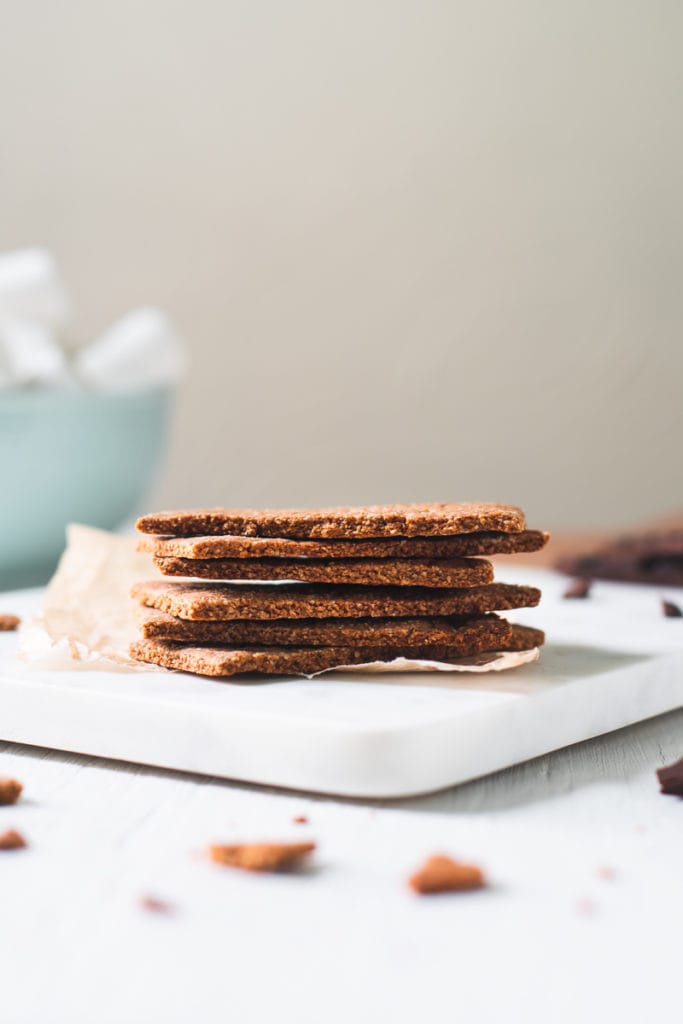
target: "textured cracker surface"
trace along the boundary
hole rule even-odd
[[[143,639],[163,639],[195,644],[211,644],[281,646],[361,645],[368,646],[390,644],[416,645],[435,644],[465,648],[479,641],[487,645],[499,646],[511,638],[511,627],[506,621],[494,615],[489,615],[467,619],[442,617],[422,618],[236,620],[206,622],[181,619],[155,609],[140,609],[140,632]]]
[[[548,542],[549,534],[535,529],[518,533],[483,532],[442,537],[399,537],[344,540],[340,539],[323,540],[228,536],[182,537],[144,537],[139,540],[138,550],[163,558],[173,557],[190,559],[288,557],[293,558],[427,558],[434,559],[538,551]]]
[[[172,669],[210,676],[229,676],[237,674],[255,672],[267,674],[309,674],[342,665],[362,664],[378,661],[389,662],[399,657],[447,661],[483,652],[484,646],[480,643],[473,644],[472,649],[435,645],[409,647],[405,645],[386,645],[375,647],[358,646],[241,648],[190,646],[157,640],[141,640],[131,644],[130,651],[132,658]]]
[[[324,538],[447,535],[485,531],[520,532],[526,527],[523,511],[514,506],[491,503],[436,503],[420,505],[392,505],[319,509],[293,509],[271,510],[243,509],[216,509],[161,512],[144,516],[138,520],[137,529],[144,533],[180,536],[196,536],[220,534],[285,538]]]
[[[341,584],[353,584],[446,587],[464,587],[488,583],[493,580],[493,568],[489,562],[474,558],[457,558],[436,560],[420,559],[335,559],[331,560],[278,558],[242,559],[206,559],[162,558],[154,557],[154,564],[163,574],[171,576],[196,577],[220,580],[292,580]]]
[[[131,595],[145,605],[185,619],[196,620],[367,617],[462,615],[538,605],[541,591],[533,587],[498,583],[466,588],[447,588],[340,586],[317,584],[223,584],[154,581],[134,585]]]

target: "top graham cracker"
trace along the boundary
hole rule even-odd
[[[490,531],[515,534],[526,528],[524,513],[515,506],[491,503],[436,503],[420,505],[399,504],[377,506],[290,510],[216,509],[162,512],[141,517],[136,528],[143,533],[181,537],[216,535],[293,538],[337,538],[439,536]]]

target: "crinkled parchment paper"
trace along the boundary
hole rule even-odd
[[[20,643],[20,657],[26,662],[42,668],[62,669],[69,668],[164,672],[168,670],[135,661],[128,654],[129,645],[136,637],[136,606],[130,597],[131,586],[137,581],[163,578],[153,565],[150,555],[136,552],[136,537],[116,535],[89,527],[71,524],[67,531],[67,546],[56,572],[46,590],[42,610],[23,628]],[[476,672],[502,671],[536,660],[540,652],[536,648],[531,651],[476,655],[448,663],[398,658],[392,662],[338,667],[344,671],[411,672],[419,671]]]

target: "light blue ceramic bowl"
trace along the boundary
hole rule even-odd
[[[152,481],[164,450],[171,396],[165,389],[138,393],[109,395],[72,392],[0,392],[0,590],[43,583],[52,572],[63,549],[67,522],[78,522],[112,530],[137,511]]]

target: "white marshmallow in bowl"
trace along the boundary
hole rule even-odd
[[[14,320],[0,317],[0,389],[14,387],[63,387],[73,383],[65,354],[55,338],[52,330],[43,324],[34,321]]]
[[[151,305],[128,313],[90,345],[83,349],[76,358],[76,375],[86,387],[99,391],[130,391],[169,386],[177,382],[185,367],[184,346],[165,312]]]
[[[62,330],[69,316],[69,300],[53,258],[47,250],[39,248],[27,248],[0,254],[0,318],[37,323],[56,331]]]
[[[158,308],[146,307],[132,311],[118,321],[93,343],[82,350],[76,357],[75,369],[78,379],[88,388],[100,391],[119,392],[149,389],[174,385],[182,374],[186,363],[184,346],[169,318]]]

